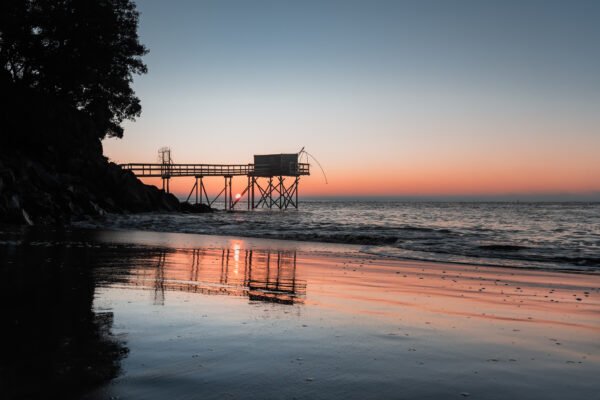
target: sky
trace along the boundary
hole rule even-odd
[[[142,116],[125,124],[125,138],[104,140],[105,155],[116,162],[156,162],[158,148],[169,145],[175,163],[250,163],[254,154],[298,152],[304,146],[325,168],[328,184],[316,166],[301,183],[301,194],[309,196],[481,196],[487,198],[514,196],[566,196],[570,199],[600,197],[600,1],[282,1],[180,1],[138,0],[140,40],[150,49],[144,59],[150,72],[134,80],[134,88],[142,103]],[[191,180],[173,179],[171,189],[180,194],[191,190]]]

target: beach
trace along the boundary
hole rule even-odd
[[[213,399],[300,400],[484,399],[495,400],[600,400],[600,112],[600,2],[370,1],[63,1],[17,0],[3,2],[0,23],[0,85],[4,97],[0,141],[0,400],[58,399],[113,400]]]
[[[600,274],[576,273],[403,260],[366,254],[358,246],[174,233],[80,230],[4,234],[0,245],[4,271],[4,294],[12,306],[6,320],[12,344],[6,361],[17,360],[3,386],[17,398],[35,394],[37,388],[21,384],[44,373],[44,368],[32,373],[26,366],[33,361],[58,358],[68,372],[72,362],[90,374],[65,372],[62,376],[45,377],[46,389],[89,399],[166,398],[299,398],[519,398],[591,399],[598,395],[600,362]],[[42,345],[31,355],[24,340],[35,341],[35,332],[23,337],[23,325],[44,328],[44,337],[54,332],[55,341]],[[95,351],[64,351],[56,342],[88,342],[93,337],[95,350],[105,348],[103,360]],[[77,313],[66,310],[41,317],[30,310],[52,310],[65,303],[79,303]],[[94,332],[66,329],[85,314]],[[42,279],[47,270],[61,271],[50,281]]]

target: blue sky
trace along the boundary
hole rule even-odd
[[[170,145],[176,162],[250,162],[253,153],[290,152],[306,146],[326,167],[333,183],[324,187],[318,177],[310,177],[310,190],[314,194],[480,194],[584,192],[600,190],[600,164],[597,155],[600,144],[600,1],[295,1],[143,1],[139,1],[141,39],[151,51],[145,58],[150,73],[135,80],[135,88],[142,101],[144,115],[135,122],[126,124],[125,139],[104,141],[106,154],[118,161],[153,161],[158,147]],[[361,185],[363,192],[352,193],[348,187],[351,182],[372,180],[375,175],[387,189],[377,192],[380,185]]]

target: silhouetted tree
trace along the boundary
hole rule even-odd
[[[89,117],[93,130],[98,138],[123,136],[122,122],[140,115],[141,109],[140,102],[131,87],[133,75],[147,73],[147,68],[140,58],[148,51],[139,41],[137,30],[139,15],[132,0],[1,0],[0,5],[0,82],[7,93],[23,91],[41,96],[78,111]]]

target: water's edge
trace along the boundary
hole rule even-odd
[[[199,215],[158,213],[119,215],[109,215],[100,220],[79,221],[74,225],[82,228],[202,234],[285,240],[315,243],[330,243],[359,246],[364,253],[394,258],[426,261],[586,272],[600,272],[600,203],[400,203],[396,202],[374,203],[359,201],[304,202],[301,209],[284,212],[267,210],[226,212]]]

